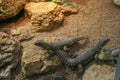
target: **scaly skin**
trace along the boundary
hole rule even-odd
[[[53,44],[54,43],[49,43],[49,44],[45,42],[41,42],[41,43],[42,44],[38,44],[40,43],[38,40],[35,44],[35,45],[40,46],[44,48],[53,50],[55,54],[56,54],[67,64],[71,66],[75,66],[79,64],[82,64],[83,62],[88,60],[88,59],[92,60],[89,58],[92,58],[93,59],[95,54],[96,54],[100,53],[101,49],[110,41],[110,39],[104,38],[100,40],[98,44],[89,50],[85,53],[75,58],[69,58],[66,56],[65,56],[63,51],[59,50],[59,48],[64,46],[65,45],[67,44],[64,44],[60,45],[62,44],[58,45],[59,44],[55,45],[55,43]],[[77,41],[79,39],[77,38],[73,38],[69,40],[67,40],[68,42],[64,42],[66,43],[74,41]],[[63,42],[65,41],[62,41],[59,43]]]
[[[85,61],[89,61],[93,59],[94,57],[94,55],[99,54],[101,50],[109,41],[109,39],[101,39],[103,40],[99,40],[101,41],[95,46],[86,52],[79,56],[75,58],[69,58],[66,56],[65,56],[63,51],[59,50],[53,50],[55,53],[56,54],[60,57],[63,61],[64,62],[69,65],[71,66],[75,66],[79,64],[83,64]]]
[[[43,48],[50,50],[56,49],[60,49],[66,46],[70,46],[80,40],[83,40],[88,38],[82,37],[74,37],[76,38],[71,38],[67,40],[62,40],[55,42],[48,43],[43,41],[44,40],[37,40],[35,43],[36,46],[41,46]]]
[[[35,44],[35,45],[40,46],[47,49],[50,49],[62,59],[62,61],[68,65],[73,67],[78,66],[78,71],[81,76],[82,79],[82,74],[84,70],[83,69],[82,65],[85,63],[86,65],[86,61],[88,63],[92,60],[94,59],[94,55],[99,54],[100,53],[102,48],[110,41],[110,39],[104,38],[100,40],[98,44],[83,54],[75,58],[69,58],[63,53],[65,52],[61,50],[58,48],[63,47],[63,43],[61,47],[61,44],[60,47],[56,46],[51,46],[51,44],[48,45],[48,43],[46,44],[45,42],[41,44],[38,43],[40,42],[36,43]],[[70,41],[72,41],[71,39]]]

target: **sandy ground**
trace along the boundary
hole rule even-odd
[[[119,44],[120,46],[120,7],[117,6],[113,4],[112,0],[80,0],[80,2],[76,2],[81,6],[85,7],[87,12],[86,13],[88,14],[85,14],[81,12],[78,13],[80,14],[73,15],[66,17],[63,25],[54,30],[50,32],[36,33],[31,33],[30,28],[33,25],[31,25],[29,20],[25,18],[19,18],[19,20],[16,20],[12,22],[8,20],[8,24],[7,22],[2,22],[1,25],[2,26],[1,30],[6,30],[19,29],[21,32],[23,34],[27,32],[35,36],[34,38],[28,41],[23,42],[22,44],[24,48],[24,50],[27,50],[27,46],[31,45],[32,44],[38,39],[49,39],[49,41],[63,39],[65,39],[77,36],[86,36],[88,37],[90,42],[78,52],[82,53],[92,46],[98,42],[98,40],[104,37],[110,38],[111,40],[109,44],[105,47],[109,47],[115,49],[120,47]],[[114,75],[114,68],[110,66],[105,65],[104,64],[105,68],[100,67],[102,66],[96,66],[100,68],[96,68],[94,65],[91,69],[90,67],[90,70],[96,69],[95,70],[99,69],[100,70],[96,72],[103,74],[103,75],[99,75],[96,77],[95,77],[96,75],[90,73],[89,69],[85,76],[87,75],[91,76],[90,77],[89,80],[111,80],[113,80],[108,78],[112,75]],[[77,76],[73,73],[68,71],[64,72],[66,73],[65,75],[69,77],[68,80],[79,80]],[[88,80],[88,78],[84,77],[84,79],[82,80]],[[58,74],[57,70],[56,73],[53,74],[56,75]],[[104,77],[104,79],[101,79],[101,77]],[[107,76],[103,76],[104,74]],[[36,80],[38,79],[34,79],[32,80]],[[111,75],[108,74],[111,73]]]
[[[84,12],[79,12],[79,14],[72,15],[65,18],[64,24],[56,29],[50,32],[36,33],[37,34],[32,33],[36,36],[51,37],[60,37],[65,36],[67,38],[75,36],[88,36],[88,37],[90,40],[91,44],[97,42],[98,40],[99,39],[103,37],[107,37],[111,39],[111,41],[109,45],[112,48],[118,48],[119,46],[120,40],[119,42],[120,34],[120,26],[119,28],[120,22],[120,14],[119,16],[120,11],[120,7],[117,6],[113,4],[112,0],[105,0],[101,1],[93,0],[80,0],[80,1],[76,3],[79,3],[81,7],[82,6],[85,7],[86,11],[87,14],[82,13]],[[0,25],[2,27],[8,29],[6,30],[17,29],[21,29],[23,33],[29,30],[32,25],[31,25],[29,20],[22,17],[18,21],[16,18],[15,21],[10,21],[13,20],[14,20],[14,18],[5,22],[2,22],[0,23],[4,25]],[[3,30],[2,28],[1,30]]]

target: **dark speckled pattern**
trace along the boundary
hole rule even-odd
[[[82,37],[73,37],[75,38],[71,38],[67,40],[62,40],[54,42],[49,43],[45,42],[42,40],[37,40],[35,43],[35,45],[40,46],[46,49],[52,49],[50,50],[55,49],[59,49],[64,47],[65,46],[70,46],[80,40],[83,40],[88,38]]]
[[[36,43],[35,44],[37,44],[37,45],[45,48],[46,45],[46,48],[48,48],[49,47],[49,49],[53,50],[55,54],[57,54],[62,59],[64,63],[65,62],[67,64],[71,66],[75,66],[82,63],[82,62],[87,61],[89,59],[91,60],[91,58],[93,59],[95,54],[97,54],[100,53],[101,49],[110,41],[110,39],[104,38],[100,40],[98,44],[86,52],[87,52],[75,58],[69,58],[68,57],[64,55],[64,52],[61,50],[58,49],[58,48],[56,48],[54,49],[54,47],[57,47],[57,46],[54,46],[54,47],[50,48],[51,47],[51,45],[50,46],[49,45],[48,46],[46,42],[42,43],[42,45],[38,43],[38,44]],[[43,46],[44,44],[45,46]],[[74,38],[73,38],[74,39]],[[69,40],[68,40],[69,41]],[[37,41],[38,42],[38,41]],[[61,41],[62,42],[62,41]],[[45,43],[45,44],[44,43]],[[61,43],[62,44],[62,43]]]

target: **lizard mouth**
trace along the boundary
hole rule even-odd
[[[38,40],[33,44],[37,46],[38,46],[42,45],[43,41],[44,40]]]

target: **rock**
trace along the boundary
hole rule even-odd
[[[11,75],[14,68],[16,68],[17,65],[19,60],[20,60],[21,50],[22,52],[22,47],[21,47],[19,42],[18,42],[14,39],[5,33],[4,32],[0,32],[0,80],[2,79],[3,80],[11,80]]]
[[[17,36],[21,34],[20,31],[19,31],[15,29],[14,28],[11,32],[12,36]]]
[[[51,2],[43,3],[45,2],[35,3],[31,3],[33,2],[30,3],[25,6],[25,9],[29,17],[31,17],[31,21],[33,26],[32,25],[32,30],[33,32],[40,31],[48,31],[58,26],[63,22],[63,18],[64,16],[61,12],[62,10],[60,6],[57,6],[57,4]]]
[[[116,5],[120,6],[120,0],[113,0],[113,1]]]
[[[65,6],[61,6],[63,9],[63,14],[66,16],[73,14],[75,14],[79,11],[78,10],[69,6],[63,7]]]
[[[15,29],[11,30],[11,35],[19,41],[20,41],[20,42],[29,40],[33,38],[35,36],[31,34],[30,35],[29,31],[24,32],[24,34],[21,33],[19,29],[17,30],[18,29]]]
[[[69,12],[69,14],[72,13],[77,13],[75,10],[68,8],[67,9],[63,8],[64,7],[52,2],[41,2],[37,3],[31,2],[25,5],[27,6],[25,6],[26,16],[28,16],[31,20],[31,22],[33,26],[31,28],[33,32],[42,31],[50,31],[62,24],[62,23],[64,19],[64,15],[66,15],[63,13]]]
[[[7,19],[16,15],[23,9],[25,2],[25,0],[8,0],[10,1],[6,0],[0,0],[0,21],[6,20]]]
[[[26,50],[23,52],[22,61],[22,72],[23,72],[25,76],[30,76],[34,74],[40,73],[41,74],[45,73],[57,68],[61,65],[61,61],[59,60],[58,56],[54,56],[54,55],[50,57],[50,55],[47,51],[42,49],[39,47],[32,45],[30,46],[28,46],[28,50]]]
[[[114,80],[114,75],[115,71],[114,73],[115,68],[111,66],[107,65],[101,65],[92,64],[92,65],[88,67],[90,68],[87,68],[83,76],[83,80]]]
[[[33,36],[35,35],[30,35],[29,33],[27,34],[22,34],[19,36],[15,36],[15,38],[16,38],[21,42],[30,40],[35,37]]]

